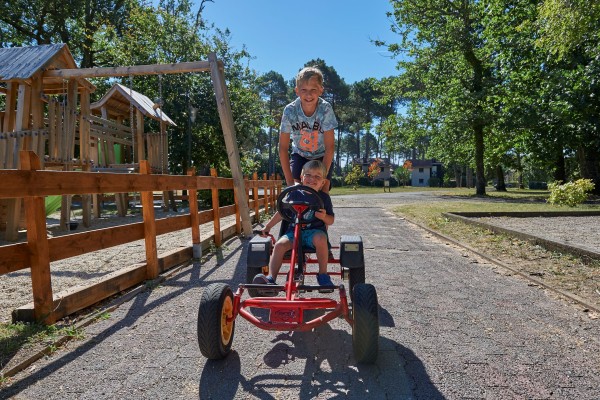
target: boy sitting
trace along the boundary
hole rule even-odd
[[[322,191],[327,171],[323,163],[318,160],[312,160],[303,165],[301,177],[302,184],[316,191],[323,202],[324,208],[313,213],[318,220],[305,226],[301,231],[301,240],[304,247],[314,248],[316,253],[319,266],[319,272],[316,278],[320,286],[333,286],[331,279],[327,273],[328,256],[329,250],[327,232],[327,227],[335,222],[332,203],[330,196]],[[285,253],[292,248],[294,237],[294,226],[292,222],[285,234],[281,236],[275,244],[269,263],[269,275],[258,274],[252,282],[256,284],[275,284],[277,276],[281,267]],[[262,235],[267,235],[272,227],[283,219],[278,211],[266,224],[262,231]],[[306,215],[305,219],[313,219],[312,215]]]

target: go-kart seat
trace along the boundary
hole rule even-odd
[[[284,219],[280,224],[280,228],[278,238],[282,236],[288,229],[290,222]],[[316,250],[312,247],[303,246],[302,250],[304,254],[315,254]],[[332,254],[331,250],[332,246],[331,245],[328,238],[327,244],[328,244],[329,251],[328,260],[334,260],[333,252]],[[284,255],[284,259],[291,259],[291,250],[288,250]]]

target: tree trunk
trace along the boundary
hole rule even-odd
[[[486,186],[484,170],[484,139],[483,124],[476,124],[474,128],[475,144],[475,153],[476,175],[476,195],[480,196],[484,196],[486,194],[485,187]]]
[[[496,168],[496,175],[497,179],[496,190],[505,192],[507,191],[504,178],[504,172],[501,165],[497,165]]]
[[[458,188],[462,187],[462,170],[460,167],[456,166],[454,168],[455,179],[456,183],[456,187]]]
[[[342,129],[340,125],[338,128],[337,142],[336,153],[336,164],[335,162],[336,167],[335,172],[336,170],[336,175],[340,176],[341,174],[341,162],[340,158],[341,154],[341,137]]]
[[[554,170],[553,177],[555,181],[566,182],[566,170],[564,153],[564,149],[561,147],[557,150],[555,162],[556,167]]]
[[[595,185],[594,190],[591,192],[595,195],[600,195],[600,172],[599,165],[600,155],[598,149],[592,146],[588,147],[584,149],[582,145],[577,151],[577,157],[579,164],[582,178],[587,179],[591,179]]]

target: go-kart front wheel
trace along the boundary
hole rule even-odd
[[[353,323],[352,336],[354,356],[359,363],[368,364],[374,363],[377,359],[379,347],[379,330],[378,303],[376,291],[374,285],[362,283],[356,285],[353,290],[354,294],[353,305]]]
[[[201,298],[198,314],[197,329],[198,342],[201,353],[208,359],[222,359],[230,352],[233,340],[235,327],[235,320],[227,321],[227,318],[233,316],[233,293],[231,289],[227,284],[221,283],[214,283],[205,288]]]
[[[247,267],[247,272],[246,283],[250,284],[253,283],[253,280],[256,275],[262,273],[266,275],[267,274],[268,274],[268,269],[266,269],[266,274],[265,273],[265,269],[262,267]],[[260,295],[258,289],[248,289],[248,294],[249,292],[250,297],[260,297]]]
[[[359,284],[365,284],[365,267],[361,268],[348,268],[349,284],[349,288],[352,302],[354,300],[354,287]]]

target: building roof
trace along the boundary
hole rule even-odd
[[[116,84],[98,101],[90,105],[92,112],[99,114],[102,108],[106,107],[109,118],[117,119],[119,117],[126,119],[130,119],[131,111],[130,107],[132,106],[141,111],[143,115],[158,121],[162,121],[173,126],[177,126],[159,107],[155,106],[155,103],[146,96],[121,84]]]
[[[63,69],[73,69],[77,68],[75,61],[66,44],[57,44],[23,47],[0,48],[0,82],[21,82],[30,83],[32,79],[41,74],[46,70]],[[42,83],[44,93],[64,93],[66,90],[66,84],[61,77],[49,78],[44,77]],[[94,92],[95,87],[85,79],[79,77],[79,87],[85,87]]]
[[[410,160],[413,168],[416,167],[430,167],[436,165],[442,165],[442,163],[434,159],[421,160],[417,160],[413,159],[414,160]]]
[[[390,160],[387,158],[367,158],[369,159],[362,157],[364,158],[354,158],[353,160],[353,164],[358,165],[362,164],[363,165],[371,165],[373,162],[378,161],[378,165],[382,167],[388,166],[391,165]]]

